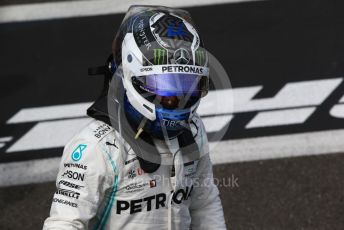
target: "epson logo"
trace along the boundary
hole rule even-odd
[[[162,71],[163,73],[168,72],[186,73],[190,73],[194,74],[203,75],[204,73],[203,69],[202,67],[192,66],[162,66]]]
[[[70,170],[65,171],[62,175],[62,177],[66,177],[72,179],[82,181],[84,181],[84,174],[82,173],[74,172]]]
[[[151,67],[144,67],[139,70],[142,72],[151,71],[154,69]]]

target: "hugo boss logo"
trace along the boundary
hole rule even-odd
[[[111,131],[111,127],[107,124],[102,124],[93,131],[94,132],[94,136],[99,139],[101,138],[110,131]]]

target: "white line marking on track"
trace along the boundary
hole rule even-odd
[[[9,186],[28,184],[45,182],[52,181],[56,180],[56,177],[58,172],[60,157],[54,157],[56,158],[41,159],[37,160],[33,160],[21,162],[7,163],[0,164],[0,187]]]
[[[0,148],[4,147],[5,145],[5,143],[0,143]]]
[[[160,0],[128,0],[124,1],[104,0],[74,1],[61,2],[39,3],[4,6],[0,8],[0,23],[18,22],[40,20],[67,18],[113,14],[123,13],[126,12],[130,5],[136,5],[140,4],[149,5],[162,5],[173,7],[185,7],[220,4],[258,1],[262,0],[211,0],[213,1],[205,0],[190,0],[186,1],[182,0],[164,0],[163,2]]]
[[[7,124],[22,123],[29,122],[33,122],[46,120],[50,120],[68,118],[81,117],[85,117],[87,108],[93,103],[87,102],[85,103],[79,103],[63,105],[55,105],[51,106],[41,107],[28,108],[22,109],[7,121]]]
[[[338,104],[336,105],[332,108],[331,108],[330,112],[331,116],[338,118],[344,118],[344,104]]]
[[[342,96],[339,102],[342,103],[344,103],[344,96]]]
[[[344,129],[338,130],[322,131],[294,134],[290,134],[261,137],[249,138],[236,140],[232,140],[216,143],[215,147],[213,143],[210,143],[211,152],[211,156],[214,164],[232,163],[250,161],[274,159],[292,157],[315,155],[325,154],[340,153],[344,153]]]
[[[310,106],[316,106],[322,104],[335,89],[343,82],[343,77],[339,78],[335,78],[312,80],[296,82],[288,82],[275,96],[268,98],[251,98],[255,96],[254,92],[258,92],[263,87],[255,86],[251,87],[235,88],[233,90],[234,113],[278,109],[282,109],[299,107]],[[217,89],[214,94],[215,95],[223,93]]]
[[[218,143],[214,146],[214,143],[210,143],[211,153],[211,158],[214,165],[261,160],[276,159],[280,158],[306,156],[325,154],[344,153],[344,129],[339,130],[321,131],[296,134],[261,137],[222,141]],[[36,183],[55,181],[59,165],[60,157],[55,158],[32,160],[23,162],[5,163],[0,164],[0,187]]]
[[[220,130],[224,127],[229,124],[229,122],[235,117],[232,115],[218,115],[220,116],[208,117],[202,118],[205,128],[207,132],[216,132]]]
[[[256,128],[274,126],[286,125],[299,124],[304,123],[313,113],[316,109],[316,107],[312,107],[308,108],[303,108],[287,109],[283,110],[269,111],[259,112],[246,126],[246,128]]]
[[[6,152],[9,153],[19,151],[37,150],[41,149],[50,148],[55,148],[64,146],[69,140],[87,125],[91,120],[91,118],[83,118],[81,119],[69,119],[65,120],[51,121],[41,122],[37,124],[27,133],[23,136],[9,148]]]
[[[8,136],[10,137],[2,137],[0,138],[0,142],[8,142],[12,140],[14,138],[12,137]]]

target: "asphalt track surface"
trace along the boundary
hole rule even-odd
[[[262,84],[271,86],[257,97],[266,97],[274,95],[286,82],[339,77],[344,75],[344,26],[343,5],[338,1],[287,1],[285,2],[259,2],[188,8],[197,24],[208,48],[229,70],[233,87],[252,86]],[[124,15],[114,15],[6,24],[0,25],[1,99],[2,110],[0,120],[4,122],[22,107],[29,107],[92,101],[97,95],[102,84],[99,79],[86,76],[86,67],[102,63],[109,53],[113,36]],[[227,187],[219,185],[227,223],[229,229],[344,229],[344,155],[340,154],[325,155],[239,163],[214,166],[215,178],[234,178],[236,182]],[[53,183],[0,188],[0,229],[40,229],[44,220],[48,215],[51,200],[55,189]],[[252,118],[253,114],[242,114],[225,138],[238,138],[343,128],[344,124],[343,120],[330,118],[324,115],[333,103],[343,95],[342,84],[325,103],[320,111],[304,125],[279,128],[256,129],[243,131],[243,124]],[[45,153],[31,154],[27,156],[24,153],[1,157],[1,162],[50,157]],[[22,135],[21,130],[15,130],[3,125],[0,134]],[[54,157],[62,154],[60,150],[51,153]]]
[[[55,2],[68,1],[70,0],[56,0],[58,1],[50,0],[32,0],[28,1],[24,0],[0,0],[0,5],[4,6],[13,5],[25,4],[38,3]]]

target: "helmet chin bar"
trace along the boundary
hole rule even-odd
[[[122,44],[122,65],[126,67],[123,71],[123,85],[126,91],[126,94],[129,102],[137,111],[141,113],[144,117],[137,128],[137,132],[134,138],[137,139],[143,131],[145,126],[148,119],[152,121],[156,120],[156,114],[155,105],[141,96],[135,89],[132,83],[131,77],[133,74],[132,70],[143,65],[138,61],[138,58],[142,59],[142,55],[140,51],[136,45],[135,40],[131,32],[126,35]]]
[[[122,46],[122,59],[123,71],[124,79],[123,84],[127,94],[128,99],[134,108],[138,111],[145,117],[152,121],[156,119],[155,105],[141,96],[135,89],[132,83],[131,76],[134,76],[135,69],[139,69],[142,65],[139,60],[141,60],[142,56],[141,52],[137,46],[133,37],[132,33],[128,33],[125,37]],[[132,58],[127,58],[130,56]]]
[[[139,112],[145,117],[152,121],[156,120],[156,111],[155,104],[147,100],[138,93],[135,89],[131,82],[131,80],[125,79],[123,80],[124,84],[123,84],[127,94],[128,100],[133,106]]]

